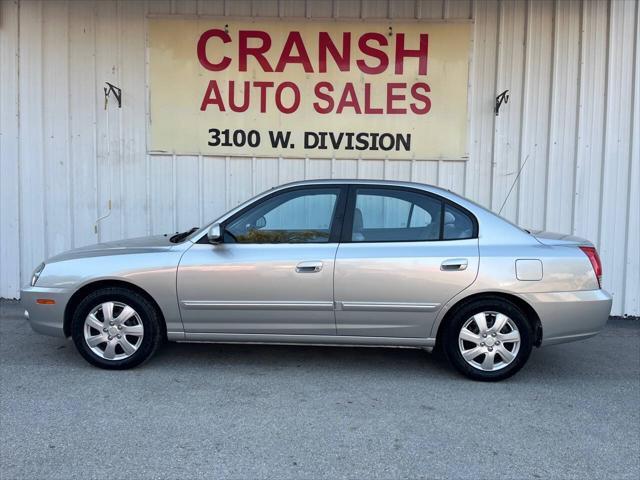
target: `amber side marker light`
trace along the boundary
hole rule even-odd
[[[55,300],[51,299],[36,299],[36,303],[38,304],[47,305],[52,305],[56,303]]]

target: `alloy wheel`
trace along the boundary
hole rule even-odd
[[[92,309],[85,319],[84,324],[84,340],[93,353],[106,360],[123,360],[133,355],[141,345],[144,334],[144,329],[141,318],[131,306],[121,302],[111,301],[101,303]]]
[[[460,352],[467,363],[478,370],[489,371],[501,370],[513,362],[516,358],[520,347],[521,337],[517,326],[513,320],[502,313],[491,311],[484,311],[474,315],[463,324],[458,336],[458,341]]]

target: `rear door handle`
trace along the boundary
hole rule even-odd
[[[305,261],[297,264],[296,269],[296,273],[312,273],[321,272],[323,265],[321,261]]]
[[[458,271],[465,270],[468,265],[468,260],[465,258],[457,258],[453,259],[448,259],[442,262],[440,267],[442,271]]]

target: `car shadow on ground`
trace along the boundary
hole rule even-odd
[[[315,372],[319,375],[374,375],[379,378],[387,376],[426,378],[445,380],[467,380],[452,369],[442,354],[430,354],[421,349],[341,346],[186,343],[165,342],[152,359],[135,370],[159,371],[168,367],[174,372],[197,373],[206,374],[212,370],[229,369],[254,375],[266,375],[271,372],[303,369],[306,373]],[[513,382],[527,382],[551,379],[591,380],[619,369],[620,339],[629,344],[630,355],[637,351],[640,338],[640,325],[635,321],[613,320],[601,335],[588,340],[534,350],[525,368],[508,381]],[[6,318],[0,322],[0,332],[4,338],[14,337],[13,348],[7,342],[0,349],[4,363],[38,363],[61,368],[71,367],[96,370],[81,358],[71,340],[44,336],[33,333],[24,319]],[[595,354],[600,362],[592,362]],[[634,368],[633,361],[627,367]]]
[[[266,376],[277,372],[292,375],[301,370],[307,375],[357,377],[369,377],[402,379],[456,381],[469,381],[454,370],[441,353],[429,353],[420,349],[346,346],[240,344],[184,343],[168,342],[161,346],[153,358],[135,370],[162,373],[163,369],[170,369],[173,374],[181,372],[190,375],[209,375],[222,370],[243,374]],[[587,340],[568,347],[557,346],[540,349],[534,349],[528,363],[522,371],[507,381],[518,383],[526,383],[550,376],[559,381],[563,379],[577,381],[592,379],[595,373],[588,362],[581,361],[581,350],[589,351]],[[49,365],[64,368],[72,367],[95,372],[100,371],[85,362],[76,351],[72,340],[41,337],[39,342],[25,345],[23,352],[27,357],[39,357]]]

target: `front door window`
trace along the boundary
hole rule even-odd
[[[251,208],[229,223],[226,227],[226,232],[232,237],[231,242],[261,244],[286,243],[324,243],[329,242],[338,197],[340,192],[340,188],[316,188],[290,191],[268,199]]]

